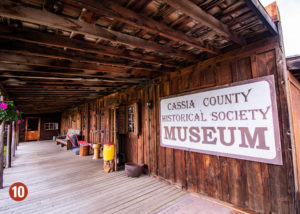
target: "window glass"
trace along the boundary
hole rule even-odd
[[[58,130],[58,123],[45,123],[44,126],[45,130]]]

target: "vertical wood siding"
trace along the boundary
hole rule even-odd
[[[128,135],[126,144],[130,144],[130,148],[127,152],[128,160],[146,163],[151,174],[162,178],[183,188],[234,204],[241,207],[262,213],[295,213],[295,198],[292,159],[290,147],[290,137],[286,134],[289,128],[285,89],[282,83],[285,70],[281,62],[284,58],[276,38],[270,38],[237,50],[181,70],[175,73],[163,76],[159,82],[143,88],[133,87],[124,91],[102,98],[94,102],[79,106],[77,111],[70,109],[62,114],[62,131],[66,132],[68,128],[81,127],[82,115],[95,114],[94,112],[102,112],[114,100],[123,105],[127,105],[135,102],[139,102],[140,112],[140,134],[134,139]],[[283,166],[279,166],[249,161],[241,160],[161,147],[160,142],[159,119],[159,101],[161,97],[204,88],[222,85],[263,76],[274,74],[276,83],[278,109],[282,143]],[[107,115],[99,113],[100,129],[105,129],[106,124],[105,136],[108,132]],[[86,125],[85,129],[89,128],[92,130],[97,120],[86,117],[86,123],[90,123],[90,126]],[[103,136],[89,137],[93,133],[84,130],[85,137],[94,142]],[[153,100],[153,108],[149,109],[146,104],[148,100]],[[74,124],[69,122],[72,117],[76,118]]]

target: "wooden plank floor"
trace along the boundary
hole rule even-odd
[[[76,156],[73,151],[69,151],[56,145],[53,141],[39,141],[20,144],[16,156],[10,169],[5,169],[4,176],[4,182],[5,188],[0,191],[0,213],[97,213],[152,213],[173,202],[184,197],[187,193],[183,191],[149,176],[144,175],[139,178],[128,178],[123,171],[106,174],[103,170],[103,160],[92,160],[92,156],[82,157]],[[28,186],[29,193],[26,199],[21,202],[17,202],[10,199],[8,194],[9,186],[16,182],[22,182]]]

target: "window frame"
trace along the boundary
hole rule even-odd
[[[139,113],[138,104],[139,103],[134,103],[127,106],[126,117],[126,125],[127,133],[130,134],[138,135],[139,133],[139,116],[138,111]],[[129,125],[132,124],[133,128],[133,130],[130,130]],[[131,108],[133,109],[131,113],[129,110]],[[132,118],[130,121],[129,118]]]
[[[49,123],[44,123],[44,129],[45,131],[49,131],[58,130],[59,128],[59,124],[56,122],[47,122]]]

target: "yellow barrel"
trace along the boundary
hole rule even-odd
[[[104,161],[109,161],[114,159],[115,146],[114,143],[110,142],[109,143],[105,143],[103,149],[103,157]]]

